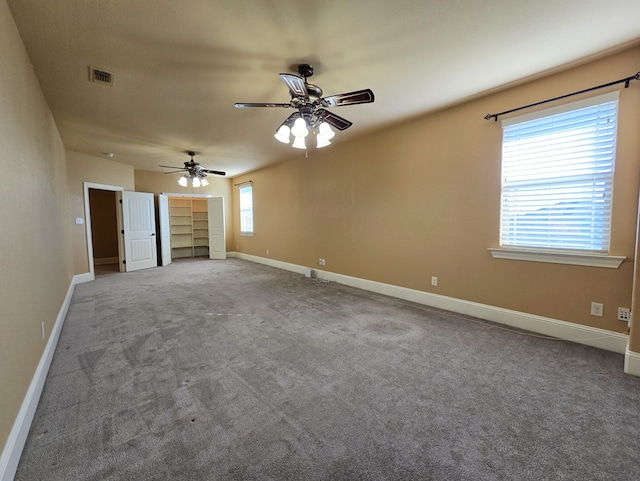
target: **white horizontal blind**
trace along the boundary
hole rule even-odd
[[[252,185],[250,184],[239,187],[240,204],[240,231],[244,234],[250,234],[254,232],[253,223],[253,208],[252,189]]]
[[[503,151],[501,219],[501,246],[506,247],[524,247],[546,249],[564,249],[607,253],[609,248],[617,123],[617,92],[523,117],[503,121]]]

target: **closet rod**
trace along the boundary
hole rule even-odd
[[[240,183],[234,184],[234,186],[237,186],[235,187],[246,184],[251,184],[254,182],[251,180],[247,180],[249,181],[245,181]]]
[[[631,80],[640,80],[640,72],[635,74],[635,75],[614,81],[579,91],[567,94],[557,97],[541,101],[502,112],[495,114],[488,114],[484,117],[487,121],[493,118],[496,122],[499,116],[547,103],[588,92],[607,87],[621,83],[625,83],[625,88],[628,88]]]

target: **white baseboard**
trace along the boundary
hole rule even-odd
[[[587,345],[602,349],[624,354],[627,346],[628,336],[624,334],[526,313],[421,291],[320,270],[315,269],[318,278],[409,301],[479,318],[557,338]],[[231,257],[235,257],[306,275],[309,271],[308,267],[283,262],[272,259],[234,252]]]
[[[78,284],[92,281],[95,279],[95,275],[90,272],[86,272],[88,273],[79,274],[74,276],[72,280],[72,282],[74,286]]]
[[[89,273],[73,277],[40,360],[6,443],[0,458],[0,481],[13,481],[24,446],[33,420],[47,375],[59,338],[61,330],[69,308],[75,285],[81,282],[86,282],[85,276]]]
[[[624,372],[636,376],[640,376],[640,353],[635,352],[631,351],[627,348],[625,352]]]
[[[308,270],[308,268],[300,265],[288,263],[269,258],[265,258],[248,254],[237,252],[230,252],[227,257],[233,257],[251,261],[254,262],[267,265],[281,269],[301,274],[305,274]]]

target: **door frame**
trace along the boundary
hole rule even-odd
[[[159,254],[160,266],[164,267],[172,263],[171,248],[170,213],[169,202],[169,197],[166,195],[161,193],[157,195],[157,200],[158,230],[159,234],[158,238],[159,244],[157,247]]]
[[[226,241],[226,234],[224,208],[224,197],[212,197],[207,199],[208,215],[209,257],[211,259],[223,260],[227,258]],[[221,236],[220,233],[220,226],[215,224],[214,221],[220,221],[221,229]],[[215,242],[221,238],[221,243]],[[222,250],[216,250],[217,245]]]
[[[94,261],[92,237],[91,217],[89,197],[89,189],[94,189],[118,192],[124,191],[124,187],[87,182],[83,182],[84,198],[85,222],[87,249],[87,254],[89,266],[90,281],[95,279]],[[124,255],[124,248],[120,233],[120,228],[118,227],[118,242],[119,268],[120,272],[124,272],[124,266],[122,262]],[[122,225],[122,209],[116,206],[118,225]]]
[[[206,194],[184,193],[161,192],[160,194],[165,195],[169,197],[196,198],[208,198],[206,199],[215,198],[223,198],[223,206],[224,204],[224,195]],[[226,226],[223,221],[223,225],[225,242],[226,243]],[[162,242],[161,236],[162,235],[158,236],[160,242]],[[162,245],[160,245],[159,248],[162,249]],[[226,250],[226,245],[225,246],[225,252]]]

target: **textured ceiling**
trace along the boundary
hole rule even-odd
[[[640,39],[640,0],[398,0],[390,1],[316,0],[7,0],[65,145],[68,149],[100,157],[113,151],[113,159],[146,170],[159,170],[157,164],[179,165],[188,160],[185,149],[202,153],[197,159],[206,167],[236,175],[300,153],[273,138],[274,131],[292,111],[283,109],[235,109],[234,102],[289,102],[289,93],[277,73],[292,72],[298,63],[310,63],[316,68],[312,81],[328,95],[371,87],[376,103],[335,108],[333,112],[354,122],[351,128],[336,135],[334,144],[411,116],[427,112],[567,64],[579,61]],[[112,87],[89,82],[88,67],[92,65],[115,73]],[[631,75],[639,66],[630,66]]]

